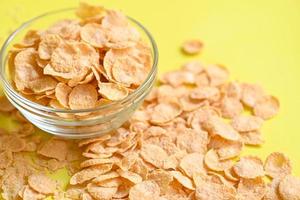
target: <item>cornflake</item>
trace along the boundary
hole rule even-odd
[[[264,165],[264,169],[267,175],[273,178],[284,177],[291,174],[292,169],[290,161],[284,154],[277,152],[273,152],[275,153],[272,153],[267,157]]]
[[[43,194],[49,194],[54,193],[56,189],[56,185],[57,185],[55,181],[51,180],[50,178],[45,175],[39,174],[34,174],[28,177],[28,182],[29,186],[35,190],[36,191]]]
[[[237,192],[237,199],[241,200],[256,199],[262,199],[264,196],[266,192],[266,185],[262,179],[263,178],[245,179],[242,178],[239,183],[238,185]]]
[[[236,192],[235,188],[224,185],[225,184],[216,183],[210,180],[207,181],[202,181],[196,189],[196,191],[195,196],[196,200],[224,200],[222,199],[234,200],[235,198]]]
[[[199,53],[202,49],[203,47],[203,43],[201,41],[197,40],[188,40],[183,43],[182,48],[183,52],[187,54],[195,54]]]
[[[300,199],[300,192],[299,194],[300,188],[300,179],[292,176],[291,175],[287,175],[289,176],[284,177],[280,183],[279,184],[279,193],[283,200],[295,200]]]
[[[242,157],[239,162],[236,163],[233,168],[235,173],[240,177],[243,178],[251,179],[264,176],[264,172],[263,165],[262,161],[258,158],[253,156],[245,156],[247,157]]]
[[[269,119],[276,115],[278,113],[280,105],[278,100],[276,97],[270,96],[266,96],[255,103],[255,105],[253,109],[253,111],[255,115],[264,119]]]
[[[231,160],[227,160],[221,161],[215,150],[211,149],[206,154],[204,159],[206,166],[210,169],[214,171],[223,171],[230,168],[232,166],[232,162]]]
[[[144,181],[132,187],[129,192],[129,199],[132,200],[138,200],[142,199],[147,200],[151,200],[159,198],[160,193],[160,189],[158,185],[153,181]]]
[[[81,85],[78,85],[73,88],[69,95],[69,101],[68,103],[71,109],[82,109],[93,108],[96,104],[98,97],[97,91],[96,88],[89,84],[85,84]]]
[[[88,192],[91,196],[97,200],[108,200],[112,199],[113,195],[117,192],[117,188],[115,187],[101,187],[96,185],[90,184],[87,187]]]
[[[68,150],[67,144],[65,141],[57,139],[52,139],[47,141],[46,141],[37,152],[37,153],[46,157],[53,158],[54,158],[61,161],[65,160],[67,155],[67,148]]]

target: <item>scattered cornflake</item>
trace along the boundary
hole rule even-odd
[[[225,160],[221,161],[217,153],[214,149],[210,149],[206,154],[204,159],[206,166],[210,169],[214,171],[223,171],[230,168],[233,164],[231,160]]]
[[[143,145],[140,153],[141,157],[147,162],[150,163],[155,166],[159,168],[162,168],[165,160],[166,160],[168,156],[166,152],[160,147],[156,145],[150,144],[145,144],[147,145]]]
[[[290,176],[292,175],[288,175],[282,179],[279,184],[279,193],[282,199],[285,200],[299,200],[300,198],[300,179],[296,177]]]
[[[193,40],[188,40],[186,41],[182,44],[182,48],[183,52],[190,55],[197,54],[201,51],[204,45],[201,41],[195,39]]]
[[[224,97],[221,102],[221,108],[222,116],[226,118],[233,118],[241,114],[244,110],[243,106],[239,99],[231,97]]]
[[[137,184],[141,182],[142,182],[143,178],[138,174],[130,171],[117,170],[117,173],[122,177],[130,181],[135,184]]]
[[[168,122],[174,119],[179,115],[181,114],[182,110],[180,104],[175,102],[164,102],[159,104],[158,104],[154,107],[152,112],[151,113],[151,123],[156,124],[163,124]]]
[[[35,191],[28,186],[25,186],[24,190],[21,196],[23,200],[35,200],[44,199],[46,196]]]
[[[207,181],[202,180],[201,182],[196,189],[195,198],[197,200],[234,200],[235,198],[236,193],[236,189],[233,187],[228,186],[224,184],[216,183],[211,180],[207,180]]]
[[[201,173],[205,174],[206,172],[206,171],[203,165],[204,156],[202,154],[198,153],[190,153],[192,154],[188,154],[181,159],[179,166],[185,173],[188,176],[192,178],[195,173]]]
[[[250,179],[246,179],[242,178],[239,183],[237,189],[237,194],[236,198],[240,200],[251,200],[262,199],[264,196],[266,192],[266,185],[263,180],[263,179],[259,177],[259,178]]]
[[[33,174],[28,177],[28,182],[29,186],[35,190],[36,191],[43,194],[52,194],[55,192],[57,184],[54,180],[50,179],[48,176],[41,174]]]
[[[223,138],[229,140],[233,141],[237,141],[240,139],[240,135],[239,134],[232,126],[228,124],[220,117],[212,116],[213,117],[209,117],[207,121],[204,124],[205,129],[212,135],[218,135]]]
[[[243,132],[256,131],[260,129],[263,123],[263,121],[260,117],[241,115],[234,118],[233,117],[232,123],[232,127],[236,130],[240,132]]]
[[[82,170],[76,173],[72,176],[70,180],[70,184],[73,185],[81,184],[96,177],[105,173],[111,170],[112,166],[111,164],[103,164],[105,165],[101,165],[92,167],[85,169]]]
[[[282,153],[278,152],[273,152],[267,157],[264,166],[265,174],[273,178],[279,178],[284,177],[291,174],[292,168],[291,163],[288,157]]]
[[[24,139],[19,137],[18,135],[10,134],[11,135],[6,135],[0,136],[0,150],[4,151],[6,150],[10,150],[12,152],[20,152],[24,150],[25,146],[25,141]]]
[[[241,85],[242,90],[242,94],[241,99],[244,104],[252,108],[256,105],[255,104],[265,96],[265,92],[260,85],[255,84],[251,84],[245,83]]]
[[[66,159],[68,148],[66,141],[58,139],[53,138],[43,143],[40,149],[38,149],[37,153],[43,156],[50,158],[54,158],[60,161],[62,161]]]
[[[88,192],[94,199],[99,200],[108,200],[112,199],[112,198],[117,191],[117,187],[102,187],[92,184],[88,184],[87,188]]]
[[[264,143],[264,139],[263,139],[261,134],[260,131],[251,131],[247,132],[244,132],[240,133],[242,142],[246,145],[259,146],[263,144]]]
[[[187,178],[189,177],[183,175],[181,172],[177,171],[170,171],[170,173],[174,178],[176,180],[183,186],[188,189],[192,190],[196,190],[195,189],[194,185],[190,178]]]
[[[118,172],[112,171],[101,175],[99,175],[95,178],[94,178],[92,182],[97,184],[103,182],[103,181],[119,177],[120,175]]]
[[[170,172],[160,169],[159,169],[152,171],[149,175],[148,173],[147,179],[152,180],[154,180],[159,186],[161,190],[161,192],[165,192],[167,188],[168,188],[170,183],[173,181],[173,177],[170,173]]]
[[[142,200],[140,199],[147,200],[151,200],[159,198],[160,194],[160,189],[157,183],[153,181],[144,181],[142,182],[137,184],[132,187],[129,192],[129,199],[132,200]]]
[[[253,179],[255,178],[264,176],[263,162],[258,157],[252,156],[244,156],[246,157],[242,157],[233,167],[234,171],[239,177],[249,179]]]
[[[224,160],[234,158],[238,156],[239,156],[242,151],[243,147],[244,147],[243,142],[239,141],[235,141],[227,140],[221,137],[216,135],[216,136],[210,138],[209,148],[216,150],[220,160]]]
[[[206,72],[211,86],[219,86],[225,84],[229,77],[229,72],[225,66],[221,65],[210,65],[205,68],[205,70]]]
[[[281,197],[279,195],[279,184],[281,180],[281,178],[276,178],[271,181],[273,182],[268,183],[266,189],[266,194],[265,192],[264,200],[281,200]]]
[[[271,118],[275,116],[279,111],[280,104],[278,99],[276,97],[270,96],[265,96],[265,97],[256,102],[253,109],[254,115],[255,115],[262,118],[266,120]]]

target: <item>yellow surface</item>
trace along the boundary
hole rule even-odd
[[[160,73],[179,67],[185,60],[198,59],[211,63],[221,63],[228,67],[231,73],[231,77],[238,80],[259,83],[270,93],[280,98],[281,108],[279,115],[265,124],[262,131],[266,141],[262,148],[247,148],[244,154],[255,154],[264,157],[274,151],[281,151],[285,153],[291,158],[294,168],[294,174],[300,177],[300,97],[299,93],[300,81],[300,11],[300,0],[249,0],[245,1],[237,0],[168,0],[154,0],[150,1],[132,0],[102,0],[104,1],[89,1],[102,4],[107,7],[120,9],[129,15],[137,19],[151,31],[158,44],[160,56],[159,61],[159,69]],[[16,28],[24,21],[44,12],[62,8],[78,6],[78,1],[66,0],[0,0],[0,18],[1,22],[0,39],[1,44],[9,33]],[[204,41],[205,45],[204,51],[201,55],[194,57],[183,56],[180,52],[179,47],[183,41],[192,38],[198,38]],[[5,126],[1,117],[1,126]]]

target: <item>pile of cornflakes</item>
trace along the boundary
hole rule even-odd
[[[14,45],[14,48],[10,52],[9,66],[10,68],[15,87],[23,96],[37,103],[55,108],[62,108],[74,110],[92,108],[108,102],[122,100],[143,83],[152,67],[152,57],[151,50],[148,44],[143,41],[139,32],[129,21],[127,17],[118,11],[111,10],[107,10],[101,7],[94,7],[83,3],[76,13],[80,20],[62,20],[45,30],[32,30],[28,32],[22,42]]]

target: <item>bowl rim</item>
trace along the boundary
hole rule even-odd
[[[46,106],[39,104],[28,99],[19,94],[11,85],[5,76],[4,69],[6,66],[8,56],[7,55],[4,57],[5,52],[12,40],[16,37],[18,33],[26,28],[31,24],[36,21],[44,17],[77,9],[77,7],[70,8],[66,8],[47,12],[43,14],[37,16],[26,21],[13,32],[10,34],[3,44],[0,51],[0,69],[1,71],[0,76],[1,80],[4,85],[4,93],[6,94],[7,90],[17,97],[22,101],[29,106],[39,110],[52,113],[54,112],[71,114],[100,111],[110,108],[113,106],[121,104],[125,104],[131,101],[134,96],[139,94],[139,92],[144,90],[148,85],[149,82],[153,81],[151,77],[156,76],[157,71],[158,57],[158,48],[156,43],[152,35],[140,22],[135,19],[131,17],[127,16],[127,18],[142,30],[146,35],[151,45],[153,52],[152,58],[153,57],[151,69],[146,79],[141,85],[125,98],[121,100],[117,101],[113,101],[109,103],[92,108],[84,109],[77,109],[73,110],[67,109],[59,109]]]

